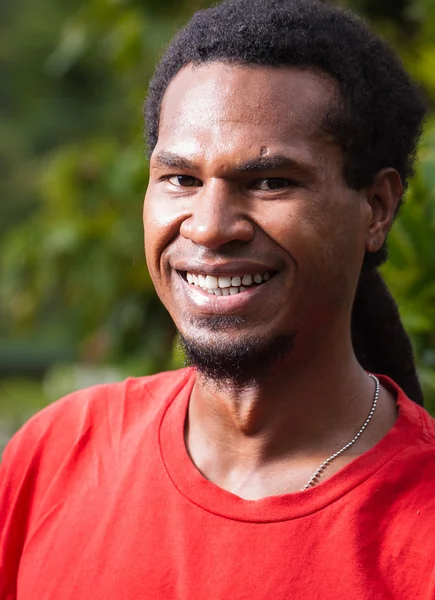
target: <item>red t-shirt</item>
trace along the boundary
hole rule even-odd
[[[32,418],[11,441],[4,454],[0,486],[0,600],[242,600],[388,600],[435,600],[435,422],[385,377],[382,382],[397,394],[399,417],[390,432],[374,447],[317,487],[301,492],[248,502],[208,482],[190,461],[183,442],[183,426],[195,372],[190,369],[88,389],[68,396]]]

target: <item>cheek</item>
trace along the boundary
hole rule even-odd
[[[145,197],[143,214],[145,249],[147,262],[150,273],[153,278],[161,276],[162,260],[166,247],[178,236],[181,223],[186,216],[186,211],[182,204],[173,200],[169,200],[163,196],[159,196],[153,188],[149,187]]]
[[[330,201],[328,197],[306,199],[302,197],[289,205],[287,210],[277,206],[275,210],[270,211],[267,222],[269,234],[294,260],[300,278],[303,282],[304,288],[309,287],[315,290],[329,293],[334,288],[342,293],[344,288],[353,286],[353,281],[358,274],[362,257],[361,248],[363,244],[358,226],[359,218],[358,207],[345,202]]]
[[[311,221],[311,234],[315,240],[312,247],[317,249],[317,256],[312,256],[313,267],[313,276],[317,279],[318,287],[322,287],[322,292],[333,299],[346,298],[354,293],[354,288],[359,276],[364,250],[364,240],[361,236],[361,222],[358,205],[351,196],[341,201],[329,202],[325,203],[324,209],[315,214]]]

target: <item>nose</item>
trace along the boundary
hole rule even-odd
[[[199,245],[212,249],[216,249],[228,243],[237,241],[246,243],[253,239],[255,232],[253,223],[243,211],[243,204],[240,198],[219,181],[215,181],[203,187],[201,192],[195,195],[190,216],[184,220],[180,228],[181,235]]]

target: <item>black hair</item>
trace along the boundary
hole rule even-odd
[[[145,111],[148,146],[151,153],[157,143],[161,104],[168,85],[179,71],[187,64],[199,64],[216,61],[267,66],[293,66],[323,71],[331,76],[339,84],[340,98],[325,116],[323,125],[335,138],[342,148],[344,157],[343,175],[348,187],[359,189],[372,183],[378,171],[386,167],[397,169],[405,188],[413,170],[416,149],[426,110],[421,94],[406,72],[397,56],[387,44],[373,33],[359,17],[338,7],[315,0],[227,0],[212,8],[197,12],[186,26],[176,35],[159,64],[151,81]],[[356,355],[364,367],[393,376],[409,396],[419,404],[423,402],[408,336],[404,330],[395,303],[375,269],[386,260],[387,251],[385,243],[379,251],[366,254],[354,306],[352,330]],[[386,333],[395,339],[390,348],[385,348]],[[371,336],[373,327],[377,328],[379,338]],[[365,276],[366,271],[373,271],[372,276]],[[382,314],[388,324],[378,318]],[[413,369],[405,369],[404,362]]]
[[[423,396],[416,371],[411,343],[401,321],[397,306],[386,285],[377,269],[363,269],[359,280],[352,313],[352,337],[355,354],[361,364],[367,371],[386,374],[399,384],[408,396],[418,404],[424,405]]]

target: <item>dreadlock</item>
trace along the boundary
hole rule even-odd
[[[397,169],[406,190],[409,177],[413,174],[413,163],[425,113],[425,105],[417,88],[410,79],[397,56],[385,42],[373,34],[361,19],[349,12],[317,0],[226,0],[215,7],[197,12],[186,26],[175,37],[159,64],[151,81],[145,110],[148,145],[151,153],[157,142],[162,99],[169,84],[182,67],[190,63],[199,64],[215,61],[272,66],[292,66],[322,70],[335,79],[341,92],[341,100],[325,118],[325,125],[341,146],[344,155],[343,176],[349,188],[359,189],[372,183],[377,172],[386,167]],[[410,341],[402,325],[396,304],[376,269],[386,260],[387,252],[385,243],[379,251],[366,254],[353,307],[352,334],[356,356],[364,368],[391,376],[416,403],[424,404],[414,362]]]
[[[355,353],[360,363],[367,371],[386,374],[399,384],[408,396],[418,404],[423,405],[423,396],[416,371],[411,343],[401,321],[397,306],[380,274],[375,268],[369,269],[363,268],[360,276],[352,312],[352,336]]]

